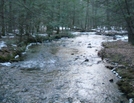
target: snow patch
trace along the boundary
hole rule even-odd
[[[49,34],[38,34],[39,36],[43,36],[44,37],[48,35]]]
[[[26,51],[28,51],[30,46],[34,45],[38,45],[36,44],[40,45],[40,43],[30,43],[30,44],[26,46]]]
[[[133,99],[131,97],[129,100],[129,103],[133,103]]]
[[[4,41],[1,41],[0,44],[0,49],[4,48],[2,47],[7,47],[7,46]]]
[[[19,58],[19,55],[17,55],[14,57],[15,59]]]
[[[71,32],[71,34],[76,35],[80,35],[81,32]]]
[[[12,44],[11,43],[12,47],[17,47],[17,45],[16,44]]]
[[[2,66],[11,66],[11,63],[10,62],[6,62],[4,63],[0,63]]]
[[[0,36],[3,38],[14,38],[16,36]]]

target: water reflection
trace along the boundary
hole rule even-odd
[[[82,35],[72,39],[62,39],[58,41],[54,41],[50,43],[45,43],[30,49],[35,52],[31,52],[30,50],[27,52],[27,56],[24,61],[14,64],[10,70],[9,74],[15,74],[10,78],[15,78],[14,81],[17,85],[8,85],[12,87],[11,92],[19,97],[18,103],[119,103],[124,102],[122,103],[127,103],[127,99],[122,96],[117,87],[116,82],[118,79],[106,68],[101,60],[97,55],[97,51],[101,48],[101,42],[106,40],[104,36],[92,35]],[[113,79],[113,83],[109,82],[110,79]],[[90,48],[87,46],[91,46]],[[9,69],[5,68],[3,69]]]

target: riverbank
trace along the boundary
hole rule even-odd
[[[107,65],[106,67],[110,69],[111,69],[111,71],[115,74],[117,74],[115,75],[121,79],[117,82],[118,85],[120,90],[126,95],[128,99],[133,98],[134,98],[134,74],[133,76],[134,72],[134,46],[133,46],[126,42],[120,41],[116,41],[114,42],[106,42],[102,43],[102,44],[104,48],[98,53],[99,55],[100,56],[106,60],[110,65],[110,66]]]
[[[4,36],[3,35],[1,39],[0,37],[0,62],[17,62],[23,60],[24,55],[22,54],[26,52],[28,47],[33,45],[34,44],[42,43],[46,41],[50,41],[59,39],[65,37],[69,38],[73,38],[74,36],[74,35],[68,32],[63,32],[59,34],[50,35],[49,37],[47,34],[41,34],[31,35],[28,37],[27,35],[23,35],[23,36],[21,39],[18,35],[12,34]]]

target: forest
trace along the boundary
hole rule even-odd
[[[28,35],[32,34],[36,34],[40,32],[45,32],[46,30],[48,34],[52,34],[52,30],[56,30],[58,35],[60,27],[66,29],[75,29],[83,31],[88,31],[92,29],[96,29],[99,25],[99,27],[104,27],[104,26],[108,29],[112,29],[110,28],[114,26],[117,30],[121,28],[126,29],[129,33],[129,43],[130,41],[133,45],[134,43],[133,38],[134,40],[134,25],[133,21],[134,15],[134,10],[132,9],[134,6],[134,1],[132,0],[81,0],[30,0],[1,0],[0,3],[0,36],[5,35],[9,33],[15,33],[21,36],[24,34]],[[47,31],[46,29],[47,26]]]
[[[0,0],[0,103],[134,103],[134,31],[134,0]]]

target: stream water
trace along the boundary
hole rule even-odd
[[[0,103],[128,103],[128,101],[118,89],[116,83],[118,79],[111,71],[107,69],[101,59],[97,56],[97,52],[101,49],[101,43],[110,39],[110,38],[103,36],[91,34],[85,35],[80,35],[74,38],[69,39],[67,38],[63,38],[59,40],[50,42],[45,42],[39,45],[34,46],[30,47],[27,53],[24,61],[16,62],[18,63],[13,63],[9,66],[1,66],[0,73]],[[108,81],[113,78],[113,82]]]

